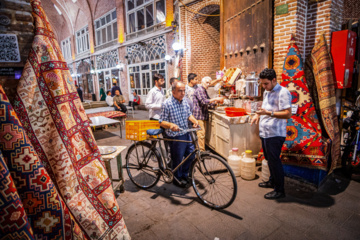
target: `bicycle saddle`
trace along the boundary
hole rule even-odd
[[[159,129],[149,129],[147,130],[147,134],[152,136],[161,134],[162,132],[163,134],[163,130],[161,128]]]

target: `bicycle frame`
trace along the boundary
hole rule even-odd
[[[201,152],[198,144],[197,137],[196,133],[192,132],[189,132],[192,139],[191,141],[172,139],[158,137],[158,138],[151,137],[147,140],[149,140],[152,142],[151,147],[151,149],[156,149],[156,145],[158,141],[159,142],[160,152],[160,157],[165,170],[170,170],[167,166],[166,161],[165,155],[162,147],[161,142],[178,142],[191,143],[195,145],[195,149],[185,158],[183,159],[177,167],[171,170],[171,171],[173,175],[193,154],[197,154],[196,158],[199,158]],[[139,159],[138,154],[136,149],[137,158]],[[145,160],[148,156],[146,155],[144,159]],[[148,153],[146,154],[151,154],[149,153]],[[176,178],[175,175],[174,178]],[[136,141],[135,144],[136,146]]]

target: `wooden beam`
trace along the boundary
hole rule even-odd
[[[224,19],[224,0],[220,0],[220,69],[223,69],[224,67],[224,47],[225,49],[224,42]]]

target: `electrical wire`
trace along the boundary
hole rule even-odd
[[[221,15],[219,14],[211,15],[205,14],[198,12],[195,11],[185,5],[182,1],[183,0],[179,0],[180,3],[184,6],[186,10],[191,12],[195,14],[198,14],[202,16],[213,17],[217,17]]]

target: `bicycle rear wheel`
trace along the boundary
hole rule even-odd
[[[136,186],[143,189],[147,189],[152,187],[158,182],[160,178],[160,174],[159,169],[160,159],[159,155],[155,150],[151,149],[151,144],[146,142],[137,142],[130,146],[126,156],[126,169],[130,179]]]
[[[212,154],[201,154],[200,159],[197,159],[193,164],[191,168],[192,178],[192,184],[195,192],[201,201],[206,205],[212,208],[219,209],[223,209],[231,205],[235,199],[237,194],[237,184],[235,176],[233,172],[229,166],[224,160],[217,156]]]

